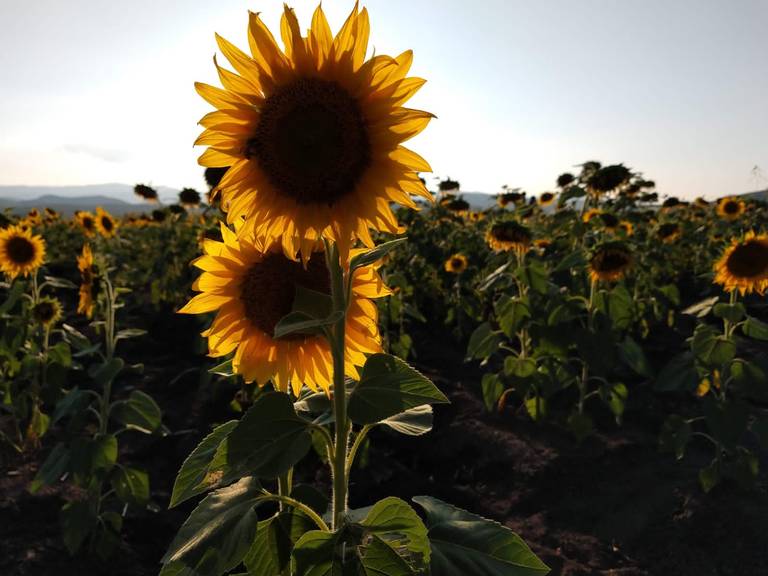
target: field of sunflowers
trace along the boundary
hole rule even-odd
[[[215,576],[383,576],[686,575],[767,574],[768,326],[768,204],[738,197],[689,201],[658,194],[655,183],[623,165],[589,161],[553,178],[552,191],[535,194],[505,187],[488,209],[473,208],[450,177],[427,186],[428,163],[401,144],[425,128],[432,115],[402,106],[424,81],[407,77],[411,55],[366,57],[368,14],[356,7],[335,37],[318,7],[307,38],[302,37],[293,11],[285,8],[282,51],[256,14],[249,16],[250,55],[218,37],[219,47],[237,73],[218,67],[223,89],[199,83],[197,91],[217,109],[201,120],[208,192],[184,188],[175,204],[162,204],[154,188],[138,183],[134,193],[150,208],[117,218],[98,206],[66,216],[45,207],[0,218],[0,574]]]

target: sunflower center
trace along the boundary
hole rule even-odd
[[[112,231],[113,227],[113,223],[111,219],[107,217],[102,217],[101,222],[102,225],[104,229],[108,232]]]
[[[83,219],[82,224],[83,222],[83,227],[88,230],[92,230],[94,226],[94,222],[92,218],[87,218],[87,217]]]
[[[22,265],[30,263],[34,259],[36,251],[35,247],[27,238],[16,236],[9,239],[6,244],[6,249],[9,259],[16,264]]]
[[[502,224],[493,226],[491,232],[492,236],[498,241],[503,242],[508,242],[518,244],[527,244],[531,241],[531,236],[529,232],[521,226],[513,225],[506,225]]]
[[[34,312],[37,318],[40,322],[45,323],[50,322],[53,318],[55,314],[55,309],[53,304],[49,302],[39,302],[35,308]]]
[[[290,260],[281,253],[269,253],[260,261],[252,265],[243,278],[241,286],[240,298],[244,305],[246,318],[258,329],[271,336],[279,320],[292,311],[297,286],[325,294],[330,294],[330,280],[323,253],[314,253],[304,269],[301,263]],[[297,334],[283,337],[288,340],[303,339],[304,335]]]
[[[727,270],[736,277],[748,278],[762,275],[768,273],[768,243],[763,242],[756,240],[750,240],[736,247],[729,256],[726,262]]]
[[[301,204],[332,204],[352,192],[371,162],[371,149],[366,122],[356,101],[338,83],[312,78],[302,78],[278,91],[267,99],[260,112],[260,118],[255,135],[246,143],[245,156],[256,159],[269,181],[279,193]]]
[[[625,253],[618,251],[607,251],[599,253],[593,261],[593,265],[596,270],[602,272],[610,272],[623,269],[629,262],[629,258]]]
[[[728,214],[734,214],[738,213],[739,209],[739,207],[738,203],[731,201],[729,201],[724,204],[724,212]]]

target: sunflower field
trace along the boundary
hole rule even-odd
[[[140,183],[133,190],[149,209],[118,217],[98,206],[66,216],[48,208],[0,215],[0,538],[0,574],[215,576],[230,574],[257,576],[458,576],[767,574],[768,488],[768,204],[739,197],[689,201],[659,195],[654,182],[622,164],[583,163],[572,173],[553,168],[553,189],[536,195],[504,187],[490,207],[479,209],[463,198],[457,181],[446,178],[428,190],[429,163],[403,144],[428,126],[432,114],[404,106],[425,80],[408,76],[413,54],[367,56],[368,12],[357,7],[334,36],[319,6],[304,37],[293,9],[285,8],[278,43],[256,13],[248,17],[248,54],[217,35],[218,46],[233,70],[215,63],[222,86],[195,85],[213,109],[200,120],[207,194],[185,187],[174,204],[161,204],[156,189]]]

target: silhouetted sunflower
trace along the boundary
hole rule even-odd
[[[60,303],[57,299],[49,297],[43,297],[32,307],[32,315],[35,321],[44,327],[47,328],[52,326],[60,320],[62,316],[62,307]]]
[[[529,228],[513,220],[496,221],[489,226],[485,237],[488,244],[494,251],[508,251],[513,250],[519,252],[525,252],[530,246],[532,239],[532,234]]]
[[[754,231],[750,231],[741,239],[734,239],[713,267],[716,274],[714,282],[722,285],[724,289],[729,292],[737,290],[742,294],[756,292],[763,295],[768,287],[768,234],[763,233],[758,235]]]
[[[745,202],[735,197],[726,197],[719,200],[717,206],[717,214],[724,219],[732,221],[738,219],[746,210]]]
[[[281,318],[291,312],[297,287],[326,294],[330,293],[330,281],[323,251],[312,251],[305,264],[286,258],[278,242],[265,249],[256,241],[242,237],[238,239],[236,234],[222,224],[221,229],[223,242],[205,239],[205,254],[192,263],[204,272],[193,284],[193,289],[201,293],[192,298],[179,312],[194,314],[218,311],[211,327],[202,334],[208,338],[209,356],[223,357],[234,351],[233,370],[244,377],[246,382],[257,382],[261,387],[271,379],[276,389],[298,395],[304,383],[313,390],[320,388],[328,392],[332,381],[332,358],[328,342],[323,336],[294,334],[278,339],[273,336],[275,327]],[[350,302],[346,317],[345,374],[359,380],[358,367],[363,365],[368,354],[380,351],[376,305],[370,300],[390,293],[375,270],[377,266],[371,265],[357,270],[353,276]],[[349,257],[363,251],[352,250]]]
[[[446,271],[455,274],[460,274],[466,270],[468,266],[468,262],[467,257],[460,253],[457,253],[453,255],[445,262],[444,267]]]
[[[101,207],[97,207],[95,219],[96,223],[96,228],[100,234],[106,238],[110,238],[116,235],[117,227],[117,222],[108,212]]]
[[[505,192],[497,195],[497,203],[500,207],[504,208],[511,204],[517,205],[525,202],[525,192]]]
[[[618,218],[612,213],[603,211],[598,215],[603,228],[607,231],[611,232],[615,232],[619,226],[620,222]]]
[[[152,217],[152,221],[156,223],[160,223],[165,221],[167,217],[167,212],[164,210],[157,209],[152,211],[151,215]]]
[[[439,191],[444,193],[457,192],[460,188],[460,183],[448,177],[447,178],[439,182],[438,187]]]
[[[566,172],[558,176],[556,183],[559,188],[565,188],[572,184],[576,179],[574,175],[570,173]]]
[[[597,193],[605,193],[610,192],[627,183],[632,176],[631,171],[622,164],[604,166],[598,170],[589,178],[588,185],[591,190]]]
[[[134,193],[138,196],[148,202],[154,203],[158,201],[158,194],[156,190],[149,186],[142,184],[138,184],[134,186]]]
[[[446,209],[454,213],[461,215],[468,213],[470,209],[470,204],[464,200],[460,198],[454,199],[448,202],[444,205]]]
[[[178,215],[186,212],[185,208],[181,205],[179,204],[172,204],[168,206],[168,211],[172,214]]]
[[[668,222],[659,225],[657,231],[657,237],[665,243],[669,244],[674,242],[680,238],[682,234],[682,231],[678,223]]]
[[[18,226],[10,226],[0,231],[0,270],[5,273],[8,278],[13,279],[20,275],[27,276],[35,271],[43,264],[45,256],[45,241],[38,235],[33,235],[30,229],[23,229]]]
[[[597,246],[593,251],[589,263],[589,274],[592,281],[617,281],[623,277],[632,264],[632,254],[628,247],[623,242],[608,242]]]
[[[198,161],[205,167],[229,167],[218,187],[229,224],[246,219],[238,234],[281,242],[286,253],[293,258],[300,250],[308,253],[321,236],[335,241],[344,255],[356,238],[373,247],[370,229],[395,233],[401,230],[391,208],[393,202],[417,209],[411,194],[432,199],[417,172],[432,170],[425,160],[401,144],[423,130],[434,115],[402,106],[424,84],[424,80],[407,76],[413,56],[410,50],[395,58],[380,53],[365,61],[370,30],[367,10],[355,6],[339,33],[334,38],[321,7],[316,8],[307,37],[303,37],[294,11],[285,6],[280,29],[285,50],[281,50],[257,14],[251,13],[248,35],[251,56],[217,35],[218,47],[237,71],[237,75],[215,64],[224,89],[197,83],[198,93],[217,109],[199,121],[206,128],[195,144],[210,146]]]
[[[676,197],[670,197],[666,199],[665,199],[663,203],[662,204],[662,208],[664,209],[668,209],[677,207],[681,205],[681,201]]]
[[[201,201],[200,193],[196,190],[191,188],[183,188],[179,193],[179,202],[182,206],[187,207],[195,207],[199,205]]]

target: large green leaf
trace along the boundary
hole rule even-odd
[[[399,245],[405,242],[408,238],[402,237],[383,243],[368,251],[357,255],[352,258],[350,262],[350,270],[351,272],[363,266],[366,266],[375,263],[386,255]]]
[[[768,341],[768,324],[748,315],[748,317],[742,327],[742,330],[748,337],[763,341]]]
[[[500,524],[465,511],[431,497],[419,496],[412,499],[425,510],[428,535],[432,550],[431,563],[432,575],[447,576],[540,576],[548,573],[549,569],[530,549],[518,535]]]
[[[73,555],[79,550],[85,540],[95,527],[97,522],[97,512],[93,502],[89,500],[75,500],[66,503],[61,509],[60,518],[63,540],[68,551]]]
[[[230,486],[216,490],[203,499],[181,527],[162,560],[163,564],[178,563],[195,570],[191,573],[201,576],[217,576],[236,567],[246,555],[256,534],[258,521],[255,510],[264,494],[260,484],[255,478],[247,477]]]
[[[178,473],[174,484],[169,507],[173,507],[189,498],[208,490],[218,482],[217,475],[210,476],[210,466],[219,447],[228,434],[234,429],[238,422],[234,419],[215,428],[193,451],[183,463]]]
[[[433,419],[433,411],[431,405],[423,405],[410,409],[381,421],[381,424],[390,428],[402,434],[413,436],[419,436],[428,432],[432,429]]]
[[[623,362],[636,373],[650,379],[653,375],[653,371],[642,348],[631,336],[627,336],[624,341],[620,344],[618,349],[619,355]]]
[[[145,471],[134,468],[119,466],[112,477],[111,483],[116,494],[123,502],[143,506],[148,502],[150,494],[149,477]]]
[[[303,535],[296,544],[293,550],[293,556],[295,560],[295,576],[359,576],[358,563],[345,556],[346,547],[339,545],[343,535],[317,530],[313,530]]]
[[[410,409],[426,404],[447,403],[448,399],[431,381],[401,359],[387,354],[379,353],[369,357],[364,365],[360,382],[355,387],[349,399],[349,418],[357,424],[374,424]]]
[[[162,420],[162,413],[160,408],[151,396],[139,390],[135,390],[130,395],[128,399],[114,403],[110,413],[111,418],[123,425],[127,428],[145,433],[150,434],[157,430],[161,426]]]
[[[246,474],[260,477],[273,478],[286,471],[299,461],[307,452],[311,446],[310,423],[296,414],[293,404],[288,395],[280,392],[271,392],[260,396],[236,426],[219,446],[210,467],[210,474],[221,477],[220,483],[224,484],[232,481]]]
[[[388,497],[376,503],[370,510],[361,523],[367,533],[373,534],[379,537],[399,551],[400,555],[414,568],[419,569],[429,566],[430,558],[430,545],[427,536],[427,529],[419,516],[406,502],[394,497]]]
[[[251,574],[262,576],[279,576],[283,571],[290,561],[292,549],[297,540],[306,533],[317,527],[305,514],[294,510],[288,509],[258,523],[256,536],[250,548],[243,561]]]
[[[70,451],[71,457],[70,468],[79,483],[87,482],[90,475],[109,471],[114,465],[117,459],[118,449],[117,437],[110,435],[98,435],[93,438],[77,438],[72,442]]]
[[[31,493],[37,492],[41,487],[52,484],[59,480],[69,468],[71,455],[69,450],[63,442],[59,442],[53,449],[45,460],[28,488]]]
[[[386,542],[378,536],[372,535],[367,543],[358,547],[358,553],[361,566],[365,576],[408,576],[416,574],[410,565]]]
[[[506,297],[501,299],[495,307],[499,325],[506,336],[512,338],[520,328],[524,321],[531,317],[529,306],[527,299]]]
[[[476,328],[470,337],[466,355],[466,360],[479,359],[485,359],[489,357],[497,351],[502,339],[501,332],[493,330],[491,326],[488,322],[484,322]]]
[[[695,390],[699,380],[698,374],[694,365],[694,358],[692,352],[687,351],[672,358],[657,375],[654,384],[654,389],[658,391],[667,392],[683,390]]]
[[[99,385],[103,387],[109,382],[111,382],[124,367],[124,363],[122,359],[118,358],[114,358],[92,369],[91,375],[95,382]]]

